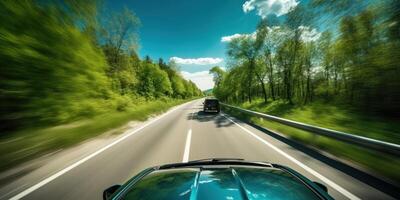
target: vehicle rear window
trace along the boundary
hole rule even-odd
[[[206,99],[205,104],[212,106],[217,106],[219,104],[218,100],[207,100]]]

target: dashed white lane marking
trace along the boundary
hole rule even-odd
[[[87,156],[71,165],[56,173],[49,177],[30,187],[11,198],[9,199],[12,200],[17,200],[22,198],[43,186],[71,170],[99,154],[113,146],[138,132],[144,128],[150,125],[171,113],[181,107],[189,103],[191,102],[189,102],[176,107],[160,116],[154,119],[140,127],[127,133],[122,137],[113,142],[106,146]]]
[[[190,147],[191,139],[192,131],[190,128],[187,135],[186,142],[184,152],[183,158],[182,162],[188,162],[189,160]]]
[[[276,151],[302,168],[322,181],[342,194],[348,198],[352,200],[361,200],[361,199],[348,191],[335,183],[329,179],[323,176],[319,173],[302,163],[286,153],[260,137],[254,133],[237,123],[229,117],[228,118],[225,114],[221,114],[225,117],[230,121],[252,136],[258,140]]]

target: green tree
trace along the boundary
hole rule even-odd
[[[221,83],[223,78],[223,77],[225,73],[224,70],[223,70],[219,67],[217,66],[215,66],[209,70],[209,73],[213,75],[213,79],[216,85],[217,88]]]
[[[268,30],[267,28],[266,21],[261,21],[257,29],[256,37],[255,39],[250,36],[243,36],[234,39],[228,44],[227,49],[227,54],[233,59],[237,61],[237,62],[246,66],[244,73],[248,74],[247,75],[247,83],[248,91],[247,89],[249,103],[250,101],[251,103],[252,95],[253,80],[258,80],[262,88],[265,102],[267,102],[267,94],[265,89],[264,80],[264,75],[261,68],[257,68],[256,61],[264,42],[266,34]]]
[[[103,21],[104,26],[101,31],[101,40],[104,41],[105,45],[107,49],[109,60],[111,67],[114,67],[119,64],[123,51],[128,53],[131,51],[136,51],[138,44],[138,37],[137,32],[140,25],[140,21],[138,17],[130,10],[125,6],[121,12],[112,12],[109,16],[105,18],[104,23]]]
[[[0,14],[2,21],[0,28],[0,53],[1,79],[0,83],[1,129],[8,129],[21,128],[22,123],[24,126],[54,122],[64,122],[80,115],[90,114],[90,107],[94,109],[97,103],[110,97],[111,93],[105,72],[106,62],[100,49],[95,46],[90,38],[75,26],[74,20],[62,9],[50,3],[39,6],[29,1],[5,1],[0,3]]]

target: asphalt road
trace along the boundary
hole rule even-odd
[[[219,114],[205,114],[201,112],[202,100],[196,100],[177,107],[160,116],[138,125],[116,138],[93,141],[71,150],[66,150],[24,167],[25,170],[21,170],[6,183],[1,185],[0,192],[0,199],[55,199],[59,200],[70,199],[102,199],[102,190],[114,184],[120,184],[147,167],[163,164],[214,157],[225,158],[242,158],[254,161],[267,161],[288,166],[301,173],[313,181],[317,181],[326,185],[330,194],[336,199],[394,199],[398,197],[392,186],[361,171],[306,147],[280,136],[242,122],[223,113]]]

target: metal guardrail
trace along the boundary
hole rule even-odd
[[[347,133],[325,128],[320,127],[307,124],[278,117],[270,115],[249,110],[229,105],[224,103],[219,103],[222,105],[234,109],[238,110],[244,113],[263,118],[280,123],[286,125],[303,130],[311,132],[315,134],[322,135],[331,138],[363,147],[390,154],[397,156],[400,156],[400,145],[369,138]]]

